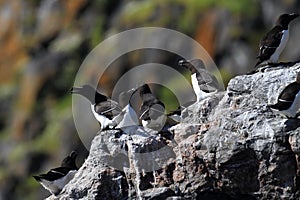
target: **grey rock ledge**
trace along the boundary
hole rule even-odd
[[[237,76],[230,81],[226,91],[217,94],[187,108],[183,113],[184,119],[182,123],[170,128],[170,132],[165,131],[158,134],[147,133],[141,128],[130,130],[130,137],[127,133],[117,138],[118,131],[114,130],[99,132],[93,140],[88,158],[73,179],[65,187],[60,195],[47,197],[50,199],[190,199],[300,199],[300,119],[287,119],[283,116],[275,115],[266,105],[276,103],[278,95],[286,85],[294,81],[297,73],[300,69],[300,63],[288,68],[275,68],[265,72],[259,72],[252,75]]]

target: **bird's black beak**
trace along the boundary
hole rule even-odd
[[[70,93],[73,94],[80,94],[82,89],[81,87],[73,87],[70,89]]]
[[[181,60],[178,62],[178,66],[183,67],[185,67],[189,62],[186,60]]]

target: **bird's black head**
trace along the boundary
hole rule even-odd
[[[77,171],[77,167],[75,162],[77,155],[78,155],[76,151],[72,151],[70,154],[70,155],[65,158],[64,159],[61,164],[62,167],[67,167],[72,169],[76,169]]]
[[[197,69],[203,69],[205,68],[204,65],[203,61],[200,59],[193,59],[191,60],[180,60],[178,63],[178,64],[180,67],[184,67],[191,71],[192,74],[197,72]]]
[[[140,86],[138,89],[140,96],[143,96],[145,94],[151,94],[152,93],[150,88],[148,84],[143,84],[145,85]]]
[[[280,15],[278,19],[277,20],[276,25],[282,26],[284,29],[288,29],[288,26],[291,21],[300,16],[299,15],[299,14],[294,13],[292,14],[284,14]]]
[[[125,91],[120,93],[119,96],[119,104],[122,106],[120,107],[125,107],[129,102],[133,94],[136,90],[134,87],[133,89],[131,89],[125,92]]]
[[[101,94],[95,90],[92,86],[88,85],[84,85],[80,87],[72,87],[70,91],[71,91],[72,94],[79,94],[87,98],[92,104],[108,100],[106,96]]]

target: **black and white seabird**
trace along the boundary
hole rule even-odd
[[[197,102],[198,102],[211,95],[217,92],[219,87],[219,85],[217,79],[205,69],[205,67],[203,61],[199,59],[193,59],[191,60],[180,60],[178,63],[179,66],[184,67],[191,71],[191,80],[193,88],[194,91],[197,97]]]
[[[256,67],[262,63],[277,63],[280,55],[285,47],[287,43],[289,36],[289,23],[293,20],[299,16],[299,14],[284,14],[280,15],[276,22],[276,24],[262,39],[259,44],[259,54],[257,57],[258,61],[256,65],[254,66]]]
[[[119,129],[132,126],[136,126],[140,124],[139,123],[138,117],[133,107],[132,102],[132,97],[136,90],[137,89],[132,89],[125,92],[121,92],[119,95],[119,102],[121,107],[123,108],[121,113],[114,119],[117,124],[119,124],[115,127]]]
[[[73,178],[78,169],[75,162],[77,155],[76,151],[72,151],[70,155],[63,159],[63,160],[60,167],[52,169],[48,172],[46,174],[36,175],[38,176],[33,176],[41,185],[51,193],[55,195],[58,195],[66,184]]]
[[[89,85],[84,85],[81,87],[74,87],[70,90],[72,94],[77,94],[81,95],[85,97],[90,101],[91,105],[91,109],[94,116],[98,122],[100,122],[101,126],[101,130],[108,128],[113,128],[118,125],[114,119],[116,116],[122,112],[122,107],[115,101],[100,93],[92,87]]]
[[[285,87],[283,91],[280,94],[278,98],[278,102],[274,105],[269,106],[273,111],[277,113],[282,114],[289,118],[295,118],[297,115],[300,108],[300,72],[298,72],[297,77],[295,82],[291,83]]]
[[[138,89],[140,96],[142,100],[142,104],[141,104],[139,116],[142,121],[142,125],[147,128],[155,130],[160,130],[162,129],[164,125],[166,120],[165,107],[164,103],[157,99],[155,95],[151,92],[150,88],[146,83],[139,88]]]

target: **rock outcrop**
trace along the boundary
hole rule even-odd
[[[286,85],[295,80],[296,74],[300,69],[300,63],[291,67],[271,68],[267,71],[248,75],[237,76],[231,80],[225,92],[221,92],[187,108],[182,114],[184,119],[181,123],[157,134],[148,133],[140,127],[123,134],[116,130],[99,132],[92,142],[89,156],[76,175],[57,197],[52,196],[47,199],[194,199],[300,199],[300,119],[288,119],[282,116],[274,114],[266,105],[276,103],[278,95]]]

